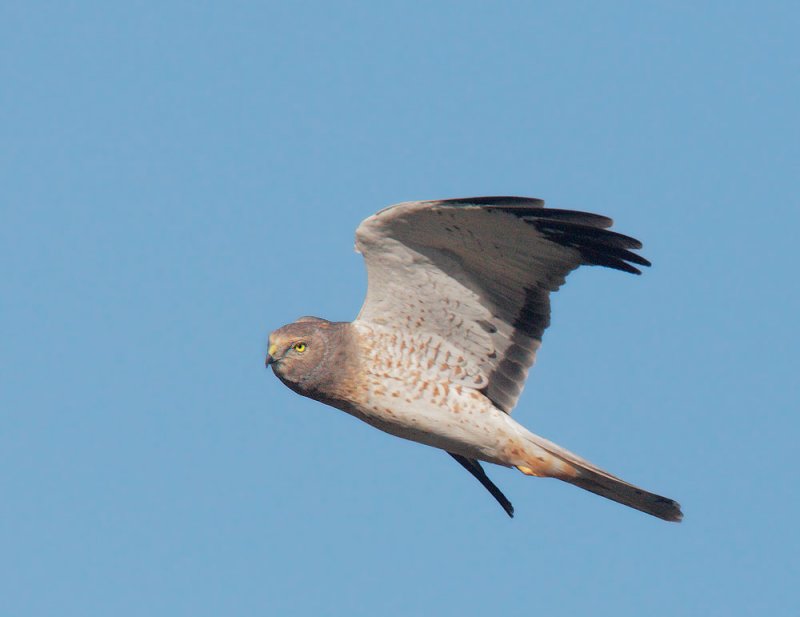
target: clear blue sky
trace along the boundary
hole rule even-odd
[[[430,615],[793,615],[798,605],[798,438],[799,191],[800,13],[796,3],[396,2],[10,2],[0,6],[0,612],[7,616]],[[352,250],[354,229],[365,216],[395,201],[485,194],[518,194],[545,198],[549,205],[612,215],[620,231],[641,238],[654,265],[642,278],[596,268],[581,269],[555,297],[553,322],[515,418],[631,481],[682,501],[685,523],[667,524],[563,484],[493,467],[488,471],[514,502],[518,515],[511,521],[473,479],[441,452],[388,437],[336,411],[292,394],[263,365],[267,332],[305,313],[346,320],[356,315],[366,286],[361,260]]]

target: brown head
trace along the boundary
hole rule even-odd
[[[338,398],[345,383],[352,375],[358,361],[358,351],[355,344],[350,323],[332,322],[314,317],[303,317],[270,333],[266,365],[271,367],[280,380],[295,392],[315,399],[333,403],[334,399]]]

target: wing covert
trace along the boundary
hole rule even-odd
[[[382,326],[424,332],[455,346],[464,357],[471,373],[485,376],[483,392],[499,408],[509,413],[518,400],[550,319],[549,293],[562,286],[568,273],[581,265],[600,265],[639,274],[635,265],[648,266],[649,262],[629,249],[642,248],[637,240],[608,230],[612,223],[608,217],[582,212],[545,208],[542,200],[518,197],[481,197],[435,201],[407,202],[386,208],[362,222],[356,232],[356,250],[363,254],[368,272],[368,293],[357,320]]]

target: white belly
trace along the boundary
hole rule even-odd
[[[369,384],[364,397],[352,412],[366,422],[388,433],[464,456],[495,463],[508,465],[507,452],[518,440],[517,424],[508,415],[494,407],[489,400],[478,391],[435,382],[409,383],[399,379],[382,377]]]
[[[355,403],[347,411],[385,432],[467,457],[505,465],[513,464],[509,452],[517,447],[521,433],[527,432],[504,412],[496,408],[478,389],[486,385],[486,378],[469,360],[443,340],[424,334],[401,334],[383,327],[356,323],[362,349],[366,352],[357,381],[360,387],[353,397]]]

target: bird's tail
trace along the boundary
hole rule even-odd
[[[683,517],[679,503],[668,498],[646,491],[610,474],[575,454],[539,436],[529,433],[526,438],[536,446],[529,449],[529,465],[516,465],[519,470],[528,475],[555,477],[622,504],[668,521],[680,522]]]

